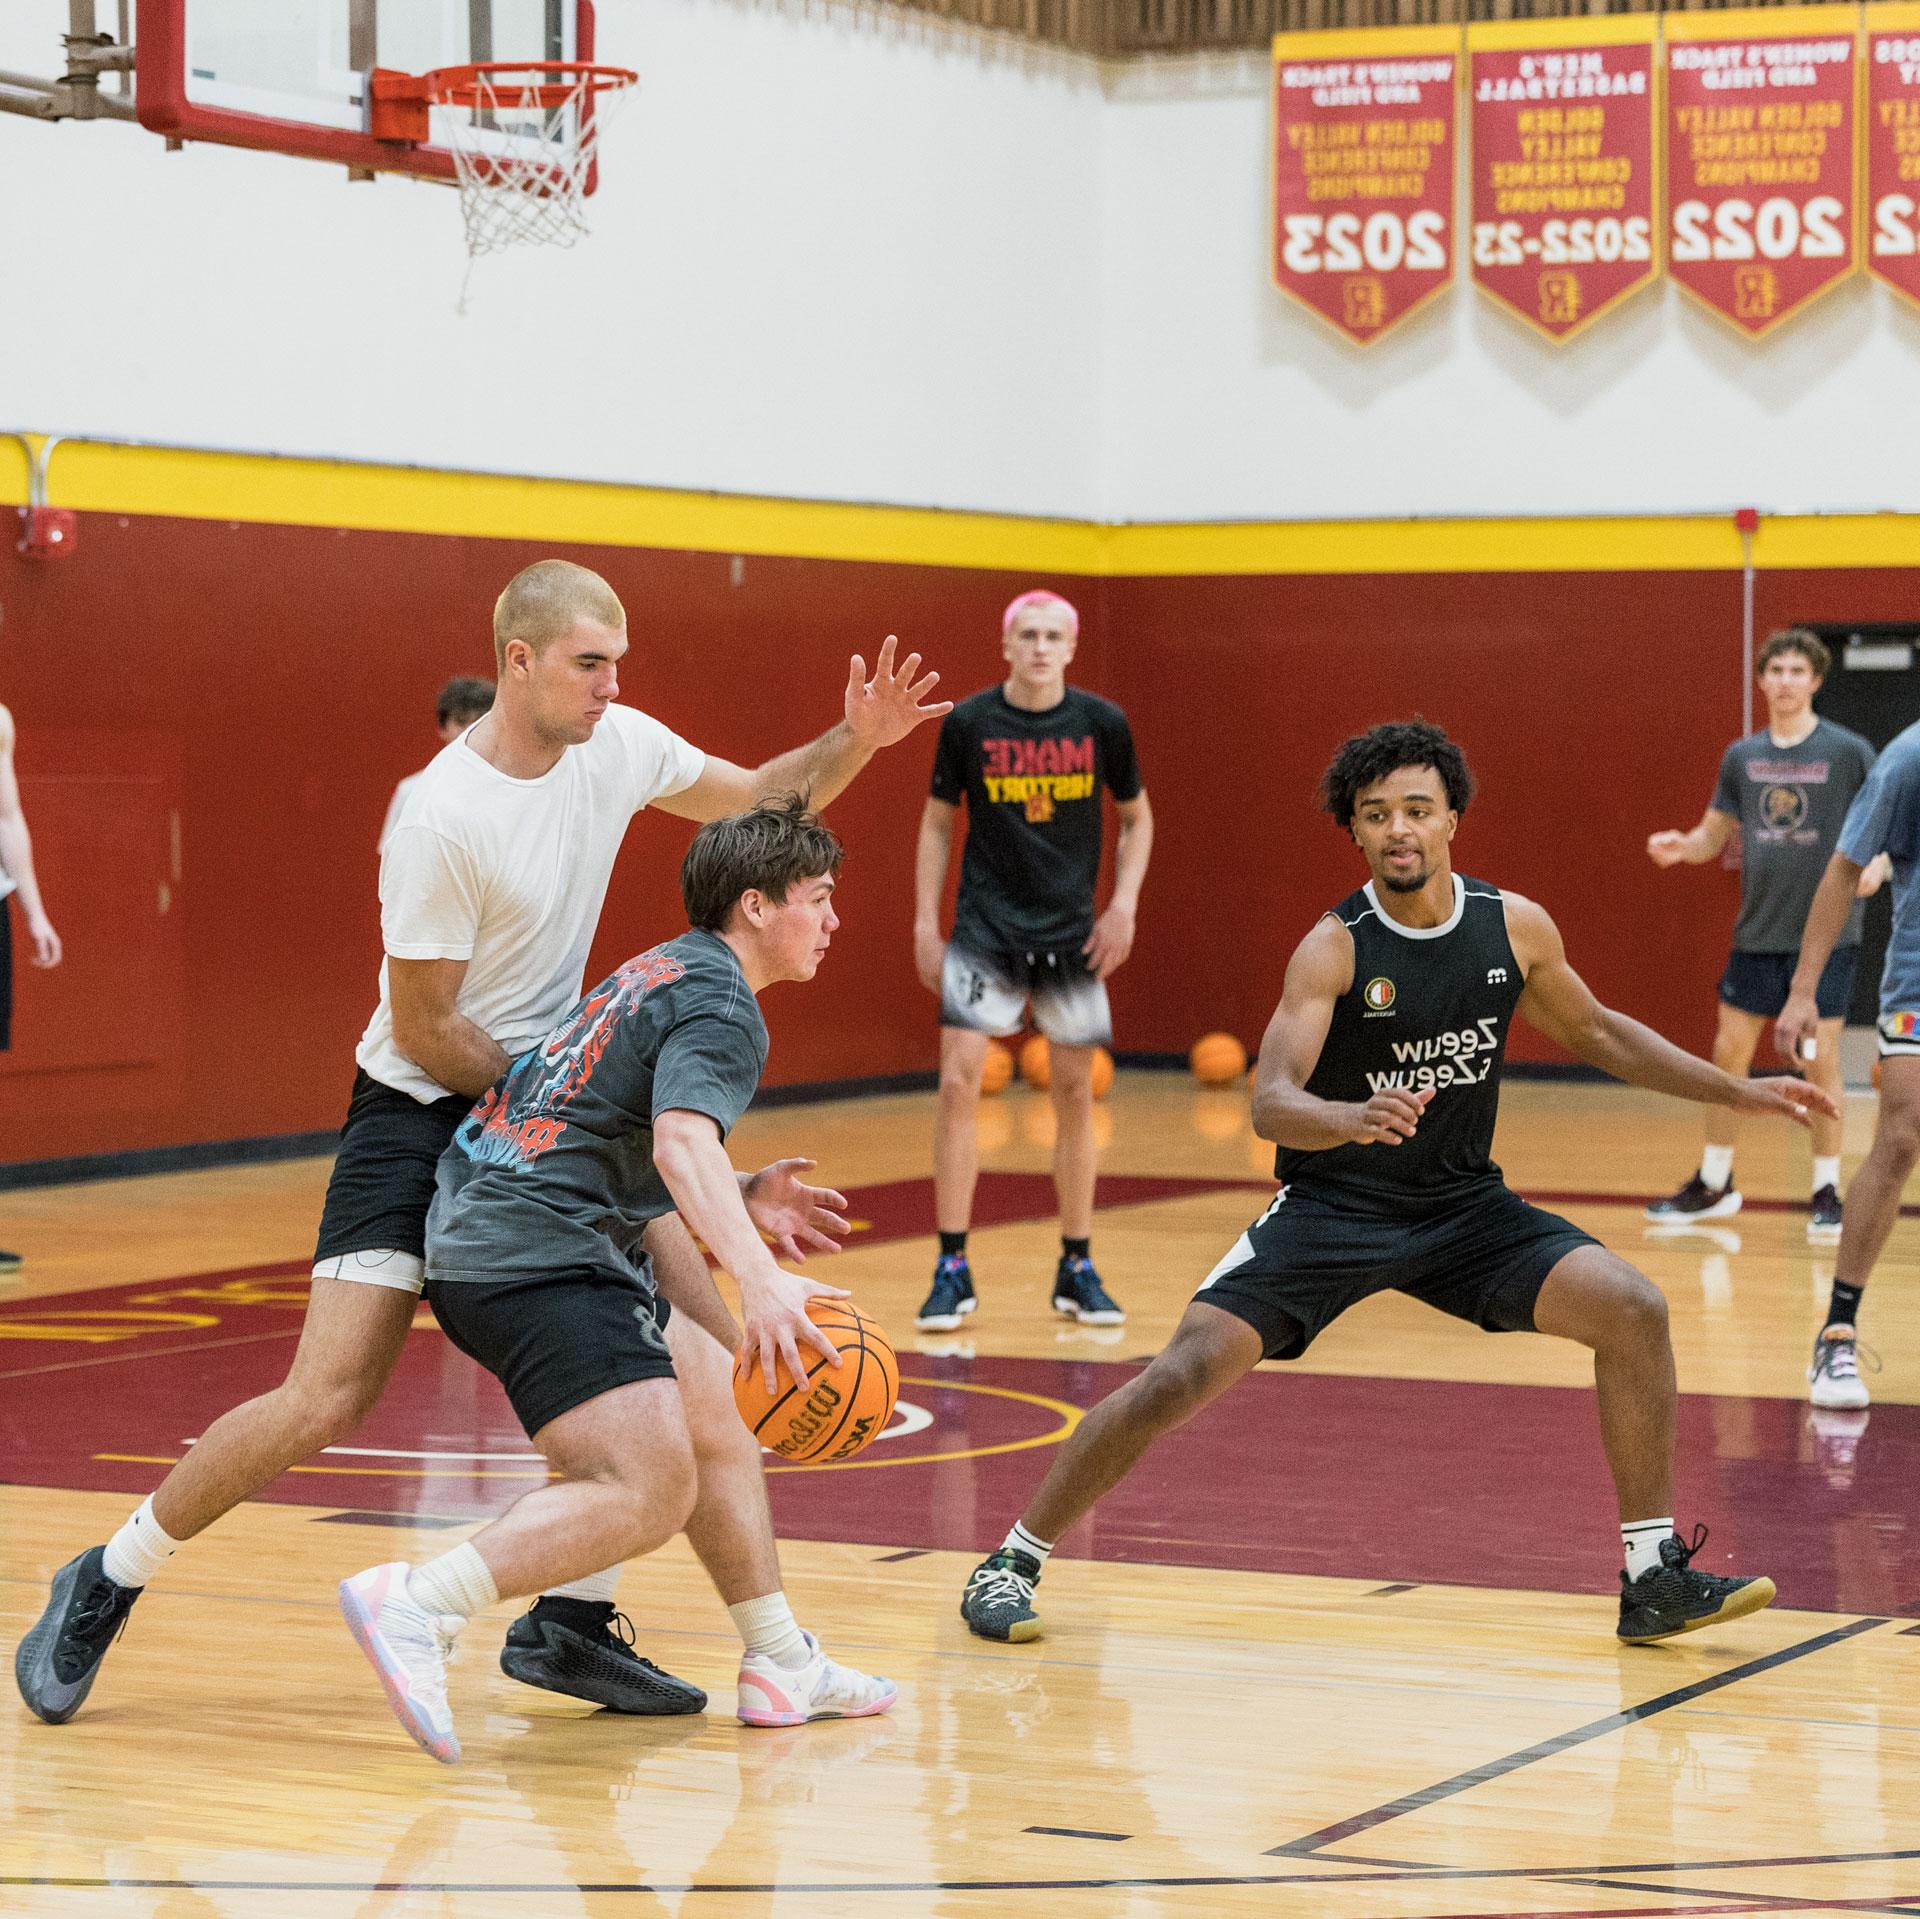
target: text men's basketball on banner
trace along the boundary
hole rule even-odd
[[[1871,272],[1911,300],[1920,303],[1920,5],[1878,5],[1869,11],[1866,50],[1866,189],[1868,208],[1868,264]]]
[[[1477,284],[1526,322],[1555,340],[1564,340],[1656,277],[1656,18],[1645,14],[1614,19],[1479,23],[1468,29],[1472,201],[1471,270]]]
[[[1855,168],[1856,9],[1812,6],[1666,15],[1669,269],[1673,278],[1712,311],[1751,337],[1763,334],[1857,270]]]
[[[1355,342],[1371,343],[1451,284],[1454,265],[1454,188],[1459,30],[1447,27],[1281,35],[1275,39],[1275,283]]]

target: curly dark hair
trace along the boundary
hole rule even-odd
[[[838,872],[844,855],[840,840],[808,807],[806,797],[792,793],[769,798],[743,814],[711,821],[699,828],[680,870],[683,900],[691,926],[704,930],[720,932],[742,894],[751,888],[783,902],[792,885]]]
[[[1463,814],[1475,793],[1475,783],[1461,749],[1441,729],[1416,715],[1412,720],[1380,724],[1346,740],[1337,751],[1321,782],[1320,799],[1325,810],[1343,827],[1351,828],[1359,794],[1403,767],[1433,767],[1442,779],[1449,809]]]

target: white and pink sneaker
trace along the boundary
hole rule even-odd
[[[349,1629],[376,1672],[397,1719],[424,1751],[443,1763],[454,1764],[461,1756],[446,1690],[446,1666],[464,1619],[429,1614],[409,1596],[406,1562],[392,1562],[374,1567],[339,1583],[339,1604]]]
[[[764,1727],[794,1726],[820,1719],[866,1717],[886,1712],[899,1696],[895,1682],[845,1668],[830,1660],[811,1631],[802,1631],[812,1655],[804,1666],[789,1672],[764,1654],[744,1657],[738,1673],[738,1717],[743,1724]]]

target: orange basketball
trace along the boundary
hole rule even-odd
[[[997,1095],[1009,1084],[1014,1072],[1014,1060],[1009,1048],[991,1039],[986,1046],[981,1079],[981,1092],[986,1095]]]
[[[1215,1031],[1200,1038],[1190,1050],[1189,1063],[1194,1076],[1204,1085],[1221,1086],[1234,1083],[1245,1073],[1248,1057],[1242,1043],[1231,1034]]]
[[[735,1368],[732,1388],[740,1415],[763,1447],[792,1463],[828,1463],[851,1459],[886,1428],[896,1403],[899,1383],[898,1357],[883,1328],[846,1298],[815,1297],[808,1302],[808,1315],[826,1333],[843,1357],[838,1369],[811,1348],[801,1349],[808,1377],[796,1387],[783,1364],[776,1365],[776,1392],[769,1398],[758,1359],[745,1374]]]
[[[1093,1096],[1097,1099],[1105,1098],[1111,1090],[1114,1076],[1114,1064],[1111,1054],[1103,1047],[1095,1047],[1091,1069],[1091,1088]]]
[[[1021,1076],[1032,1086],[1043,1089],[1050,1085],[1050,1068],[1048,1042],[1043,1035],[1035,1034],[1027,1039],[1020,1049],[1018,1059]]]

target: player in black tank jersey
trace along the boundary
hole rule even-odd
[[[1463,755],[1439,729],[1418,721],[1377,727],[1343,745],[1322,783],[1325,806],[1366,855],[1372,880],[1320,920],[1295,951],[1261,1051],[1253,1095],[1254,1131],[1277,1145],[1281,1192],[1208,1276],[1165,1350],[1078,1425],[1006,1543],[970,1577],[960,1608],[975,1634],[1001,1640],[1039,1636],[1031,1597],[1052,1544],[1128,1473],[1154,1439],[1194,1415],[1263,1359],[1294,1359],[1344,1310],[1373,1293],[1395,1289],[1491,1331],[1542,1331],[1593,1350],[1602,1439],[1617,1491],[1625,1553],[1618,1636],[1655,1640],[1756,1611],[1774,1596],[1770,1579],[1721,1577],[1691,1567],[1705,1531],[1684,1545],[1672,1526],[1671,1468],[1676,1388],[1664,1297],[1645,1277],[1578,1228],[1512,1194],[1490,1156],[1509,1023],[1516,1012],[1579,1058],[1629,1083],[1703,1103],[1806,1120],[1833,1107],[1826,1093],[1795,1079],[1737,1080],[1597,1001],[1568,963],[1555,924],[1537,904],[1452,872],[1449,846],[1474,788]]]

